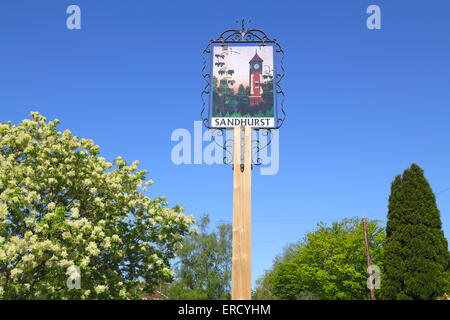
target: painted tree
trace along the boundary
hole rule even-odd
[[[243,85],[244,84],[240,84],[238,88],[238,90],[237,94],[240,96],[246,96],[247,94],[245,89]]]
[[[335,222],[330,227],[324,223],[319,223],[317,229],[307,234],[303,240],[299,243],[295,252],[289,256],[288,261],[278,265],[273,280],[274,295],[282,299],[356,300],[370,299],[367,283],[368,278],[363,224],[361,219],[353,218]],[[368,221],[369,246],[371,251],[372,264],[382,268],[382,243],[384,239],[384,228],[380,227],[377,221]]]
[[[410,168],[404,171],[403,175],[397,175],[392,183],[388,209],[388,220],[386,228],[387,236],[384,246],[384,271],[382,275],[382,291],[384,299],[433,299],[444,294],[449,278],[449,258],[448,243],[443,234],[440,216],[435,197],[422,169],[417,164],[412,164]]]
[[[17,125],[0,123],[0,299],[119,299],[138,298],[142,291],[151,292],[158,279],[171,279],[173,274],[169,262],[193,223],[192,216],[184,216],[180,207],[169,209],[163,196],[152,200],[144,195],[145,170],[138,170],[137,160],[130,166],[120,157],[115,158],[114,165],[99,156],[99,148],[92,140],[80,139],[67,130],[61,132],[57,130],[58,120],[47,122],[46,118],[33,111],[31,120],[27,119]],[[75,270],[73,266],[80,268],[81,288],[69,290],[67,286],[68,272]],[[145,186],[153,183],[150,179]]]
[[[269,82],[269,81],[273,80],[273,70],[270,65],[265,65],[265,70],[263,76],[263,80],[264,78],[265,82]]]
[[[232,77],[236,70],[230,69],[229,70],[225,62],[225,58],[230,55],[233,54],[240,54],[239,52],[235,51],[231,48],[227,47],[223,47],[223,50],[221,54],[215,54],[216,61],[214,62],[215,66],[219,68],[218,73],[220,77],[219,85],[223,85],[226,89],[229,85],[233,86],[236,81],[232,79]]]

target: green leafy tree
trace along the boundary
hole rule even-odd
[[[184,216],[180,207],[169,209],[163,196],[152,200],[144,195],[145,170],[138,170],[137,160],[130,167],[121,157],[115,158],[114,165],[99,156],[99,148],[92,140],[80,139],[67,130],[60,132],[56,128],[60,120],[48,121],[44,117],[33,111],[31,120],[27,119],[17,125],[0,123],[0,299],[127,299],[138,298],[142,291],[152,292],[157,279],[171,279],[173,274],[169,262],[193,222],[192,216]],[[67,280],[75,266],[79,268],[81,280],[80,288],[68,289]],[[152,185],[149,179],[145,185]]]
[[[382,292],[385,299],[433,299],[444,294],[449,278],[449,258],[448,243],[444,236],[439,211],[436,204],[435,196],[421,168],[413,163],[410,168],[404,171],[403,176],[397,175],[391,185],[391,193],[389,199],[386,243],[384,245],[384,271],[382,275]]]
[[[330,300],[343,299],[369,299],[369,291],[366,286],[368,277],[363,224],[360,218],[352,219],[344,219],[329,226],[324,223],[319,223],[316,230],[307,234],[303,240],[297,245],[297,249],[286,262],[279,264],[273,279],[274,295],[282,299],[326,299]],[[384,229],[378,225],[378,221],[368,221],[368,231],[371,254],[372,264],[382,267],[382,243],[384,239]]]
[[[252,299],[257,300],[277,300],[281,299],[275,294],[274,282],[274,278],[278,271],[278,267],[282,264],[289,262],[292,256],[295,252],[298,246],[297,244],[291,243],[286,246],[283,250],[283,252],[275,257],[271,268],[265,271],[263,275],[255,281],[256,285],[255,289],[252,294]]]
[[[175,265],[175,280],[171,285],[168,292],[169,298],[174,299],[201,300],[218,300],[231,298],[231,266],[232,244],[232,228],[231,224],[222,224],[218,225],[216,231],[208,232],[207,228],[210,221],[209,216],[206,215],[200,220],[198,233],[192,234],[184,239],[182,248],[177,251],[177,257],[178,261]]]

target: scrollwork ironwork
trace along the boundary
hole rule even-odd
[[[266,129],[262,128],[264,129],[255,129],[256,133],[256,139],[252,139],[252,164],[257,166],[262,164],[262,160],[260,156],[260,152],[265,149],[271,144],[272,140],[272,129]],[[267,137],[267,141],[266,144],[261,146],[261,142],[260,140],[261,136],[263,136]]]
[[[231,151],[233,147],[233,139],[227,139],[226,136],[226,129],[222,128],[214,128],[208,130],[212,130],[211,136],[215,144],[222,148],[225,152],[225,156],[223,158],[223,163],[226,164],[231,164],[233,161],[233,155]],[[222,140],[223,144],[219,143],[216,139],[217,136],[222,137],[226,140]]]

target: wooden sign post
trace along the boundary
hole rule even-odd
[[[234,127],[234,153],[233,158],[234,162],[233,191],[233,228],[232,271],[232,300],[251,300],[251,183],[252,161],[251,145],[252,141],[252,128],[247,126],[245,127]]]
[[[279,82],[284,78],[284,52],[277,40],[268,37],[264,31],[254,28],[249,29],[242,20],[241,29],[227,29],[214,40],[210,40],[202,53],[203,62],[202,75],[206,83],[201,93],[202,101],[201,117],[206,129],[213,130],[211,135],[215,143],[224,150],[223,164],[233,164],[233,225],[232,260],[232,300],[251,300],[251,181],[252,165],[264,164],[259,153],[270,144],[273,130],[278,130],[285,120],[284,101],[285,96]],[[234,130],[234,140],[222,139],[230,130]],[[252,141],[252,130],[257,133]],[[214,151],[217,157],[218,151]]]

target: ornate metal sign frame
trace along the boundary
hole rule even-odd
[[[253,158],[251,162],[255,165],[261,165],[261,159],[259,156],[259,152],[268,146],[271,142],[272,130],[279,129],[285,121],[286,115],[284,108],[285,95],[280,85],[281,80],[285,77],[284,60],[284,52],[277,40],[269,38],[263,30],[255,29],[249,29],[245,27],[245,21],[242,20],[241,29],[229,29],[222,32],[218,38],[214,40],[210,40],[208,44],[202,52],[203,65],[202,70],[202,76],[206,83],[201,93],[202,102],[201,119],[206,128],[215,131],[212,135],[215,142],[226,152],[223,160],[224,164],[232,164],[232,139],[226,139],[221,146],[215,139],[215,136],[225,137],[225,131],[231,128],[211,127],[211,96],[212,90],[211,86],[212,82],[212,64],[213,49],[215,45],[242,44],[248,43],[249,44],[262,45],[271,44],[274,48],[274,74],[275,78],[274,111],[274,127],[259,127],[253,128],[257,133],[257,138],[252,141]],[[268,142],[263,147],[260,143],[260,136],[267,136]],[[280,54],[279,65],[277,61]]]

